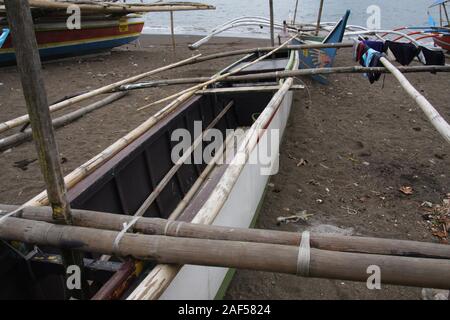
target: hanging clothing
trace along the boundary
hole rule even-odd
[[[378,52],[373,49],[369,48],[366,52],[367,53],[364,53],[362,57],[363,65],[365,67],[369,67],[374,56]]]
[[[406,66],[410,64],[419,53],[421,50],[414,45],[415,44],[396,42],[386,40],[383,52],[390,50],[395,57],[396,61],[400,63],[401,65]]]
[[[375,50],[375,51],[382,52],[384,51],[384,42],[382,41],[376,41],[366,40],[364,41],[363,41],[367,47],[368,47]]]
[[[11,31],[7,28],[5,28],[4,30],[3,28],[2,34],[0,36],[0,47],[1,49],[3,45],[6,41],[6,39],[7,39],[10,32]]]
[[[445,60],[445,55],[443,51],[443,50],[435,48],[430,48],[422,46],[420,46],[420,52],[418,55],[419,60],[425,65],[439,65],[444,66],[446,61]]]
[[[356,56],[356,61],[359,61],[363,66],[362,62],[362,59],[363,55],[367,52],[368,48],[363,42],[359,42],[357,49]]]
[[[369,67],[384,67],[384,65],[380,62],[381,57],[386,57],[385,54],[379,52],[375,52],[373,55],[369,65]],[[381,72],[369,72],[367,75],[371,84],[372,84],[380,79],[381,75]]]

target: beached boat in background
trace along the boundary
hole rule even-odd
[[[55,18],[38,18],[35,23],[36,38],[38,45],[41,58],[43,60],[96,53],[127,44],[138,39],[144,26],[144,19],[136,15],[131,16],[115,17],[99,17],[101,18],[90,17],[82,21],[80,30],[69,30],[65,21],[61,19],[55,20]],[[9,65],[15,63],[15,56],[11,36],[9,36],[0,49],[0,65]],[[5,29],[7,25],[3,24],[0,27]]]
[[[46,60],[64,57],[90,54],[108,50],[134,41],[139,38],[144,26],[144,19],[137,13],[152,12],[199,10],[215,9],[211,6],[195,3],[182,3],[184,2],[153,4],[130,4],[84,1],[79,3],[67,1],[62,2],[45,0],[46,1],[30,1],[31,8],[35,25],[36,37],[42,61]],[[0,66],[15,64],[15,55],[10,32],[9,32],[5,9],[1,6],[2,2],[0,0]],[[78,4],[81,14],[80,20],[81,24],[78,30],[68,26],[68,18],[72,15],[67,13],[68,8],[74,4]]]
[[[438,7],[439,9],[439,23],[436,23],[428,11],[429,18],[432,29],[436,34],[433,38],[435,45],[440,47],[450,52],[450,19],[447,7],[447,4],[450,3],[450,0],[436,0],[434,4],[428,8],[430,9]]]
[[[334,65],[337,49],[333,48],[329,48],[325,49],[306,49],[300,51],[300,69],[321,68],[326,68],[331,67]],[[322,31],[316,35],[302,33],[299,39],[302,43],[308,44],[319,43],[341,43],[344,37],[346,30],[349,17],[351,13],[349,9],[345,14],[341,20],[334,25],[333,29],[329,32],[324,32]],[[326,77],[322,75],[314,75],[313,78],[317,81],[324,84],[328,84]]]
[[[352,11],[348,10],[340,21],[331,25],[330,29],[318,28],[313,24],[300,24],[281,22],[274,22],[274,29],[281,31],[279,38],[280,42],[291,34],[298,34],[299,43],[309,44],[320,43],[341,43],[347,28],[348,19]],[[206,36],[194,43],[190,45],[190,49],[197,49],[206,43],[214,37],[228,30],[245,26],[251,26],[270,27],[270,20],[266,18],[257,16],[246,16],[234,19],[215,28]],[[299,54],[301,69],[333,67],[337,49],[333,48],[325,49],[303,49]],[[324,84],[328,83],[326,77],[322,75],[313,75],[313,79]]]

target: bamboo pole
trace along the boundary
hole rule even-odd
[[[450,144],[450,126],[445,120],[431,104],[425,97],[418,92],[401,72],[385,58],[383,56],[380,60],[383,65],[391,72],[405,90],[416,102],[425,114],[428,119],[446,141]]]
[[[80,95],[60,102],[50,106],[50,112],[55,112],[79,102],[83,101],[101,94],[112,92],[119,87],[139,80],[149,76],[154,75],[167,70],[178,67],[227,57],[258,52],[267,52],[276,49],[276,47],[263,47],[259,48],[253,48],[213,54],[208,56],[203,56],[200,54],[190,58],[138,75],[132,77],[97,89]],[[317,48],[339,48],[352,47],[354,43],[337,43],[333,44],[313,44],[288,46],[279,50],[295,50]],[[28,114],[20,117],[10,120],[0,124],[0,134],[15,127],[26,124],[29,121]]]
[[[122,85],[128,84],[161,72],[182,66],[187,65],[196,60],[196,59],[202,55],[197,55],[187,59],[165,66],[128,78],[112,84],[99,88],[78,96],[74,97],[53,105],[49,107],[51,113],[62,109],[77,103],[99,95],[101,94],[110,92],[116,88],[120,87]],[[21,125],[26,124],[29,120],[28,114],[5,122],[0,124],[0,133]]]
[[[200,175],[191,188],[185,196],[180,202],[175,209],[168,218],[172,221],[177,220],[182,213],[187,207],[195,195],[199,190],[203,184],[205,180],[216,166],[219,161],[223,157],[227,147],[230,142],[236,136],[233,134],[228,136],[225,140],[224,144],[222,146],[218,151],[212,160],[205,168]]]
[[[138,109],[138,111],[146,109],[154,105],[158,104],[174,99],[178,97],[183,97],[184,95],[188,95],[192,96],[197,90],[227,78],[228,77],[238,73],[247,68],[265,59],[273,54],[277,52],[284,47],[285,47],[296,37],[294,36],[288,40],[268,53],[240,67],[233,71],[229,72],[225,74],[219,74],[213,77],[209,80],[205,82],[192,87],[170,96],[147,105]]]
[[[262,53],[271,51],[277,48],[273,46],[271,47],[266,47],[243,49],[235,50],[224,52],[215,53],[210,55],[203,56],[197,59],[197,62],[201,62],[227,57],[246,54],[255,53]],[[296,45],[290,45],[283,48],[279,50],[281,52],[294,50],[313,49],[336,48],[349,48],[353,47],[353,42],[344,42],[342,43],[316,43]]]
[[[317,23],[316,32],[316,36],[318,36],[320,30],[321,24],[322,14],[323,12],[324,0],[319,0],[321,1],[320,4],[318,16]]]
[[[154,12],[177,11],[204,10],[212,10],[216,8],[214,6],[192,2],[188,3],[158,4],[159,3],[151,4],[115,4],[108,2],[97,3],[93,2],[87,3],[89,1],[83,1],[83,3],[71,2],[64,2],[44,0],[28,0],[29,3],[32,8],[55,10],[62,10],[66,11],[70,6],[74,4],[78,5],[81,11],[87,13],[135,13]],[[0,3],[4,3],[7,1],[0,0]]]
[[[200,90],[195,93],[198,95],[211,95],[229,93],[245,93],[256,92],[254,93],[263,92],[275,92],[279,90],[281,86],[252,86],[250,87],[238,87],[220,88],[216,88],[210,89]],[[293,85],[290,89],[291,91],[298,90],[302,90],[306,88],[302,85]]]
[[[54,128],[56,129],[64,126],[80,118],[89,113],[108,105],[113,102],[125,96],[124,94],[119,94],[115,93],[106,98],[99,101],[90,105],[79,109],[75,111],[55,119],[52,122]],[[32,138],[32,129],[30,128],[22,132],[0,139],[0,151],[23,143]]]
[[[175,221],[179,214],[186,207],[190,199],[179,204],[185,207],[174,211],[168,220],[157,218],[149,218],[143,217],[137,221],[133,228],[134,232],[150,235],[160,235],[174,237],[213,240],[235,241],[295,246],[299,246],[301,241],[301,233],[270,230],[247,229],[205,225]],[[319,234],[311,233],[311,247],[321,250],[386,255],[415,257],[439,259],[450,259],[450,246],[442,244],[379,238],[334,235],[330,234]],[[72,209],[73,225],[80,227],[116,231],[121,231],[124,224],[128,224],[133,220],[132,216]],[[53,223],[51,208],[47,207],[25,207],[15,216],[28,220]],[[17,210],[18,206],[0,205],[0,210],[4,211],[3,215],[0,211],[0,217],[7,213]],[[209,166],[214,167],[219,158],[223,156],[220,150]],[[227,139],[228,144],[234,135],[230,135]],[[203,181],[208,173],[202,176]],[[194,188],[194,193],[199,190]]]
[[[42,174],[45,182],[50,205],[51,205],[54,220],[64,221],[68,225],[72,225],[71,207],[66,195],[67,191],[64,181],[60,160],[60,156],[53,129],[44,81],[42,76],[41,63],[30,8],[27,0],[5,0],[6,12],[11,29],[17,62],[17,66],[20,76],[25,99]],[[83,275],[84,271],[83,258],[80,254],[71,250],[62,250],[65,266],[78,265]],[[86,288],[74,291],[84,297]],[[83,286],[87,284],[82,280]]]
[[[348,67],[318,68],[295,70],[263,73],[238,76],[231,76],[221,81],[226,82],[231,82],[248,81],[274,79],[285,79],[283,78],[323,74],[364,73],[373,72],[390,73],[389,69],[382,67],[371,67],[352,66]],[[200,83],[206,81],[211,78],[205,77],[195,77],[193,78],[167,79],[138,83],[119,87],[116,91],[126,91],[175,85]],[[403,67],[398,67],[398,70],[403,73],[422,73],[429,72],[433,73],[442,72],[450,72],[450,66],[423,66]]]
[[[217,124],[226,114],[234,104],[234,101],[230,101],[219,114],[208,126],[205,130],[199,137],[197,137],[193,143],[183,155],[169,171],[157,185],[149,196],[143,203],[134,215],[135,217],[139,217],[143,216],[160,194],[186,161],[198,147],[202,143],[206,133],[211,129],[215,127]]]
[[[274,13],[273,0],[269,0],[270,19],[270,27],[271,45],[274,46],[275,46],[275,41],[274,24]]]
[[[192,239],[132,234],[125,234],[118,249],[114,249],[114,242],[118,235],[117,231],[108,231],[69,226],[63,226],[15,218],[8,218],[8,225],[0,224],[0,238],[7,240],[14,240],[41,245],[74,249],[87,252],[112,254],[117,251],[121,256],[130,256],[143,260],[156,261],[160,263],[197,265],[233,268],[299,275],[316,278],[323,278],[367,282],[369,277],[368,268],[376,264],[381,270],[381,283],[387,284],[444,289],[450,289],[450,260],[387,256],[336,252],[314,249],[308,251],[309,259],[303,259],[299,252],[299,247],[243,242]],[[307,263],[310,271],[306,272],[298,267],[303,263]]]

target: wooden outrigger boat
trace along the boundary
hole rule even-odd
[[[278,150],[290,113],[294,77],[300,64],[299,50],[314,47],[287,46],[295,40],[294,36],[263,55],[258,47],[246,56],[207,81],[179,93],[178,98],[134,130],[67,176],[62,185],[66,185],[72,210],[66,210],[67,216],[60,219],[58,204],[51,200],[54,189],[50,183],[47,190],[20,207],[0,205],[0,273],[0,298],[67,299],[66,270],[68,259],[75,267],[83,264],[85,285],[81,298],[106,299],[210,299],[220,297],[230,278],[230,268],[236,268],[366,282],[368,266],[376,265],[383,270],[383,283],[447,289],[450,285],[450,252],[448,246],[386,239],[355,238],[313,235],[308,230],[301,234],[247,229],[254,222],[270,175],[276,171]],[[98,89],[76,97],[78,102],[168,69],[196,61],[196,56]],[[450,142],[450,127],[424,98],[416,100],[438,130]],[[381,60],[413,97],[422,97],[393,65]],[[180,160],[174,160],[174,155],[179,155],[178,138],[187,134],[191,139]],[[214,142],[223,144],[212,149],[206,143],[210,129],[217,129]],[[7,128],[18,126],[24,117],[0,125]],[[26,7],[8,12],[20,21],[19,13],[25,11]],[[19,54],[19,68],[31,61]],[[20,39],[21,28],[14,24],[16,39]],[[37,47],[30,47],[25,52],[34,51],[33,56],[38,59]],[[210,150],[197,158],[196,149]],[[167,265],[138,262],[133,259],[163,263]],[[45,114],[48,105],[42,104],[39,110]],[[50,202],[54,208],[37,208]],[[28,33],[32,35],[31,23],[27,23]],[[31,111],[28,119],[35,124]],[[149,219],[145,217],[159,217],[168,219]],[[45,165],[42,172],[50,172]],[[325,48],[321,43],[314,48]],[[40,245],[32,247],[23,243]]]
[[[150,217],[158,217],[180,221],[233,227],[248,228],[254,224],[271,173],[277,165],[278,149],[289,117],[293,96],[292,90],[293,78],[278,80],[274,78],[256,81],[230,82],[219,82],[186,101],[170,114],[73,186],[69,186],[68,198],[73,208],[103,212]],[[151,271],[161,267],[130,260],[123,262],[116,260],[107,263],[96,254],[87,254],[85,262],[95,299],[127,298],[134,299],[209,299],[220,298],[224,293],[233,273],[231,269],[200,266],[183,266],[173,279],[164,276],[164,272],[154,275]],[[0,252],[1,265],[9,267],[0,271],[0,297],[13,298],[64,298],[63,269],[60,264],[59,251],[52,248],[34,253],[27,263],[5,246]],[[224,144],[221,150],[226,160],[223,164],[214,157],[213,163],[205,163],[174,165],[171,156],[176,144],[171,139],[171,133],[178,129],[186,129],[195,136],[194,121],[202,121],[204,131],[213,127],[222,131]],[[262,53],[250,54],[222,71],[219,75],[231,72],[235,75],[240,75],[299,69],[301,59],[298,50],[276,52],[260,62]],[[259,161],[258,155],[263,144],[268,142],[268,138],[272,143],[268,163]],[[340,22],[327,39],[341,40],[347,19]],[[228,130],[235,130],[235,134],[227,135]],[[242,68],[254,60],[253,66]],[[195,282],[196,291],[191,290]],[[274,138],[270,132],[276,132]]]
[[[194,3],[178,3],[154,5],[145,5],[139,4],[129,5],[113,3],[90,3],[86,0],[82,3],[50,1],[30,1],[31,9],[33,14],[36,34],[41,59],[46,60],[72,56],[77,56],[101,52],[130,43],[138,39],[144,27],[144,18],[137,13],[146,12],[177,11],[213,9],[215,7]],[[5,12],[1,7],[2,1],[0,1],[0,39],[4,38],[0,43],[0,66],[15,64],[15,56]],[[68,28],[67,20],[72,15],[67,13],[67,9],[74,4],[78,4],[81,13],[79,29]]]
[[[259,129],[263,129],[266,135],[269,130],[279,130],[278,146],[289,116],[293,93],[289,90],[293,82],[292,78],[279,82],[266,80],[262,83],[218,83],[215,87],[220,93],[209,93],[195,96],[104,164],[69,190],[68,197],[73,208],[134,215],[172,168],[171,154],[174,144],[171,140],[171,133],[177,129],[186,129],[194,135],[194,121],[201,121],[206,126],[215,127],[225,134],[226,130],[242,128],[233,140],[251,156],[257,152],[257,145],[264,140]],[[254,222],[269,176],[260,174],[261,164],[250,164],[248,160],[241,166],[233,164],[233,157],[226,164],[210,166],[206,163],[194,164],[183,164],[157,196],[145,212],[144,216],[168,218],[178,209],[179,221],[197,221],[206,214],[214,225],[249,227]],[[16,257],[5,247],[1,253],[0,297],[15,298],[63,298],[63,288],[59,279],[63,279],[62,268],[54,267],[58,251],[50,250],[31,258],[28,270],[21,257]],[[223,291],[223,285],[229,269],[185,266],[164,293],[162,298],[176,299],[180,298],[213,299]],[[248,70],[243,69],[241,73],[295,70],[299,66],[298,51],[285,51],[255,64]],[[118,271],[120,266],[126,265],[116,261],[109,264],[107,268],[100,268],[99,276],[89,272],[90,280],[94,281],[92,288],[99,288],[113,275],[110,271]],[[258,58],[258,53],[243,58],[222,72],[230,71]],[[244,90],[249,86],[257,87],[262,85],[270,91],[256,92]],[[194,186],[196,191],[183,210],[179,209]],[[143,279],[136,279],[136,265],[131,262],[134,285]],[[99,257],[94,255],[86,255],[87,261],[94,264]],[[224,186],[232,184],[232,188],[224,194]],[[223,196],[223,203],[215,201]],[[279,153],[274,152],[272,162]],[[192,291],[193,281],[197,289]],[[206,170],[211,171],[206,179]],[[143,269],[152,269],[148,264]],[[199,187],[197,181],[203,181]]]

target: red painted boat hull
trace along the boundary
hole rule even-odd
[[[438,36],[434,37],[434,41],[435,45],[440,47],[448,51],[450,51],[450,35],[440,35],[442,36]]]

